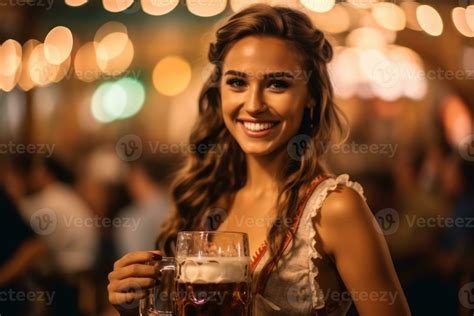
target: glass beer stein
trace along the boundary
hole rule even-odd
[[[176,295],[174,303],[176,316],[203,315],[250,316],[252,307],[249,246],[247,234],[238,232],[198,231],[184,231],[178,233],[176,248]]]

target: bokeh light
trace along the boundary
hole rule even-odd
[[[47,35],[44,42],[44,54],[47,61],[52,64],[58,65],[62,63],[70,56],[73,45],[73,38],[72,33],[67,27],[61,26],[57,26],[50,31]]]
[[[81,6],[82,5],[88,2],[88,0],[65,0],[65,3],[70,6],[75,7]]]
[[[126,93],[127,97],[127,101],[125,107],[122,112],[119,116],[120,119],[125,119],[131,117],[140,111],[145,101],[145,88],[141,82],[132,78],[126,77],[119,80],[117,84],[121,86]]]
[[[9,39],[4,42],[1,46],[0,59],[0,74],[7,76],[11,76],[15,74],[18,70],[21,64],[22,54],[22,49],[19,43],[13,39]]]
[[[347,31],[350,27],[350,16],[347,10],[343,5],[337,4],[328,12],[322,13],[310,12],[310,17],[314,25],[324,32],[333,33],[339,33]]]
[[[354,30],[350,32],[346,39],[347,46],[356,47],[364,49],[381,49],[385,47],[388,43],[386,38],[381,30],[369,27],[362,27]]]
[[[105,60],[109,60],[117,57],[124,52],[126,46],[129,39],[126,33],[119,32],[115,32],[105,36],[98,44],[96,50],[96,54],[98,59]]]
[[[472,133],[473,120],[468,108],[464,102],[459,97],[455,96],[449,96],[443,99],[441,110],[441,116],[442,122],[446,132],[447,139],[451,145],[456,146],[461,143],[464,138]]]
[[[115,13],[123,11],[130,7],[134,2],[134,0],[102,0],[102,2],[104,7],[107,11]]]
[[[107,82],[100,85],[95,91],[92,97],[91,104],[91,111],[93,116],[98,122],[105,123],[111,122],[117,118],[108,114],[106,108],[110,109],[114,107],[116,101],[118,101],[120,106],[123,108],[125,104],[124,100],[116,100],[114,95],[110,94],[111,89],[110,88],[114,85],[110,82]]]
[[[184,91],[189,84],[191,77],[192,70],[188,62],[181,57],[173,56],[169,56],[159,61],[153,71],[153,83],[156,90],[162,94],[168,96],[174,96]]]
[[[126,26],[122,23],[115,21],[111,21],[102,25],[96,32],[94,36],[94,42],[98,44],[99,43],[108,35],[114,33],[123,33],[128,34],[128,30]]]
[[[156,16],[164,15],[172,11],[172,10],[176,8],[179,3],[179,0],[158,1],[154,0],[141,0],[141,4],[142,10],[146,13],[151,15]]]
[[[127,28],[121,23],[112,21],[105,24],[97,31],[94,37],[95,54],[97,59],[97,64],[99,68],[103,73],[114,76],[117,76],[124,72],[130,65],[134,57],[134,49],[133,44],[129,38]]]
[[[418,31],[422,31],[422,29],[419,24],[417,18],[416,14],[417,8],[421,5],[417,2],[413,1],[405,1],[400,4],[400,6],[404,11],[406,18],[406,27],[412,30]]]
[[[308,9],[315,12],[319,12],[321,13],[330,11],[334,6],[335,4],[335,0],[300,0],[303,5]]]
[[[462,7],[457,7],[452,10],[452,19],[454,24],[456,28],[463,36],[470,37],[474,37],[474,32],[469,26],[466,18],[467,16],[466,9]]]
[[[400,77],[400,83],[402,92],[402,96],[415,100],[420,100],[424,98],[428,91],[428,83],[426,79],[426,75],[424,69],[424,64],[420,56],[416,52],[409,48],[396,45],[389,46],[387,54],[389,59],[396,63]]]
[[[20,77],[18,84],[24,91],[27,91],[33,88],[35,85],[30,76],[28,67],[29,63],[29,60],[32,52],[35,47],[41,43],[35,39],[31,39],[24,43],[22,48],[23,52],[22,61],[22,69]]]
[[[101,71],[97,63],[97,59],[95,51],[95,46],[93,42],[88,42],[81,46],[78,50],[75,56],[74,63],[74,71],[77,78],[85,82],[91,82],[100,77]]]
[[[417,19],[419,24],[423,31],[430,35],[434,36],[438,36],[442,34],[443,30],[443,22],[441,17],[439,13],[432,7],[428,5],[421,5],[417,7],[416,13]]]
[[[400,7],[393,3],[387,2],[378,3],[372,7],[372,14],[376,22],[381,26],[389,30],[396,31],[400,31],[404,29],[406,25],[406,17],[404,11]]]
[[[38,44],[33,50],[31,54],[29,59],[28,66],[29,75],[35,84],[41,86],[45,86],[52,82],[56,77],[58,73],[59,69],[59,65],[49,63],[46,58],[44,52],[44,44]]]
[[[109,75],[113,76],[117,76],[123,73],[129,67],[133,60],[134,56],[134,48],[132,42],[128,38],[126,44],[121,53],[117,56],[108,59],[104,59],[98,56],[97,57],[97,63],[102,72]],[[109,47],[108,50],[110,52],[113,52],[113,47]],[[108,56],[114,56],[114,54],[112,53]]]
[[[472,31],[474,31],[474,4],[469,6],[466,9],[466,19],[467,23],[471,30]]]
[[[66,77],[70,69],[71,63],[71,57],[69,56],[64,62],[60,64],[56,75],[55,78],[52,79],[53,82],[57,83],[59,82]]]
[[[428,85],[424,71],[424,66],[422,60],[418,54],[412,50],[405,47],[395,45],[379,46],[361,46],[357,45],[354,47],[336,47],[334,60],[330,63],[329,68],[336,96],[346,99],[356,96],[364,99],[377,97],[386,101],[394,101],[399,99],[405,97],[415,100],[419,100],[426,96]]]
[[[346,1],[355,7],[362,9],[368,9],[370,8],[379,2],[379,0],[348,0]]]
[[[197,16],[204,17],[208,17],[217,15],[223,12],[227,5],[227,0],[198,0],[200,1],[192,0],[187,0],[186,3],[188,10],[193,14]]]
[[[143,106],[145,99],[145,90],[142,84],[138,80],[131,78],[125,77],[113,82],[106,82],[100,85],[95,91],[92,97],[91,104],[91,111],[93,116],[98,122],[105,123],[111,122],[115,120],[128,118],[136,114]]]
[[[403,86],[401,82],[401,70],[397,62],[391,59],[384,52],[377,50],[371,49],[362,51],[360,55],[359,66],[364,74],[364,78],[370,89],[375,95],[384,100],[393,101],[403,96]]]
[[[8,39],[0,47],[0,89],[8,92],[12,90],[15,86],[20,78],[21,70],[22,52],[22,48],[20,44],[16,41],[12,39]]]
[[[353,97],[356,94],[358,86],[358,78],[361,76],[359,67],[353,67],[358,63],[360,50],[355,48],[336,47],[334,59],[332,61],[329,65],[329,70],[335,93],[339,97],[346,99]]]

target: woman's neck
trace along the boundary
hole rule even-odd
[[[282,150],[282,151],[263,156],[246,155],[247,174],[247,180],[243,190],[249,192],[256,197],[261,197],[270,194],[274,195],[278,190],[280,181],[279,176],[286,163],[288,156],[286,150]]]

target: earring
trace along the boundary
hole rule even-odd
[[[314,128],[313,117],[314,106],[311,106],[310,109],[310,126],[312,130]]]

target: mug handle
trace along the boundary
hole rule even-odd
[[[152,265],[158,264],[160,266],[160,270],[162,277],[168,277],[165,281],[160,282],[160,284],[150,289],[146,290],[147,294],[146,297],[140,300],[139,311],[140,316],[165,315],[173,316],[174,310],[174,301],[173,303],[174,295],[174,279],[176,275],[176,263],[174,257],[164,257],[160,260],[153,260],[146,263]],[[157,302],[156,300],[158,287],[162,292],[166,292],[166,296],[167,300],[165,306],[158,306],[158,308],[165,310],[157,310]],[[170,276],[166,275],[166,271],[172,271],[173,279],[169,280]]]

